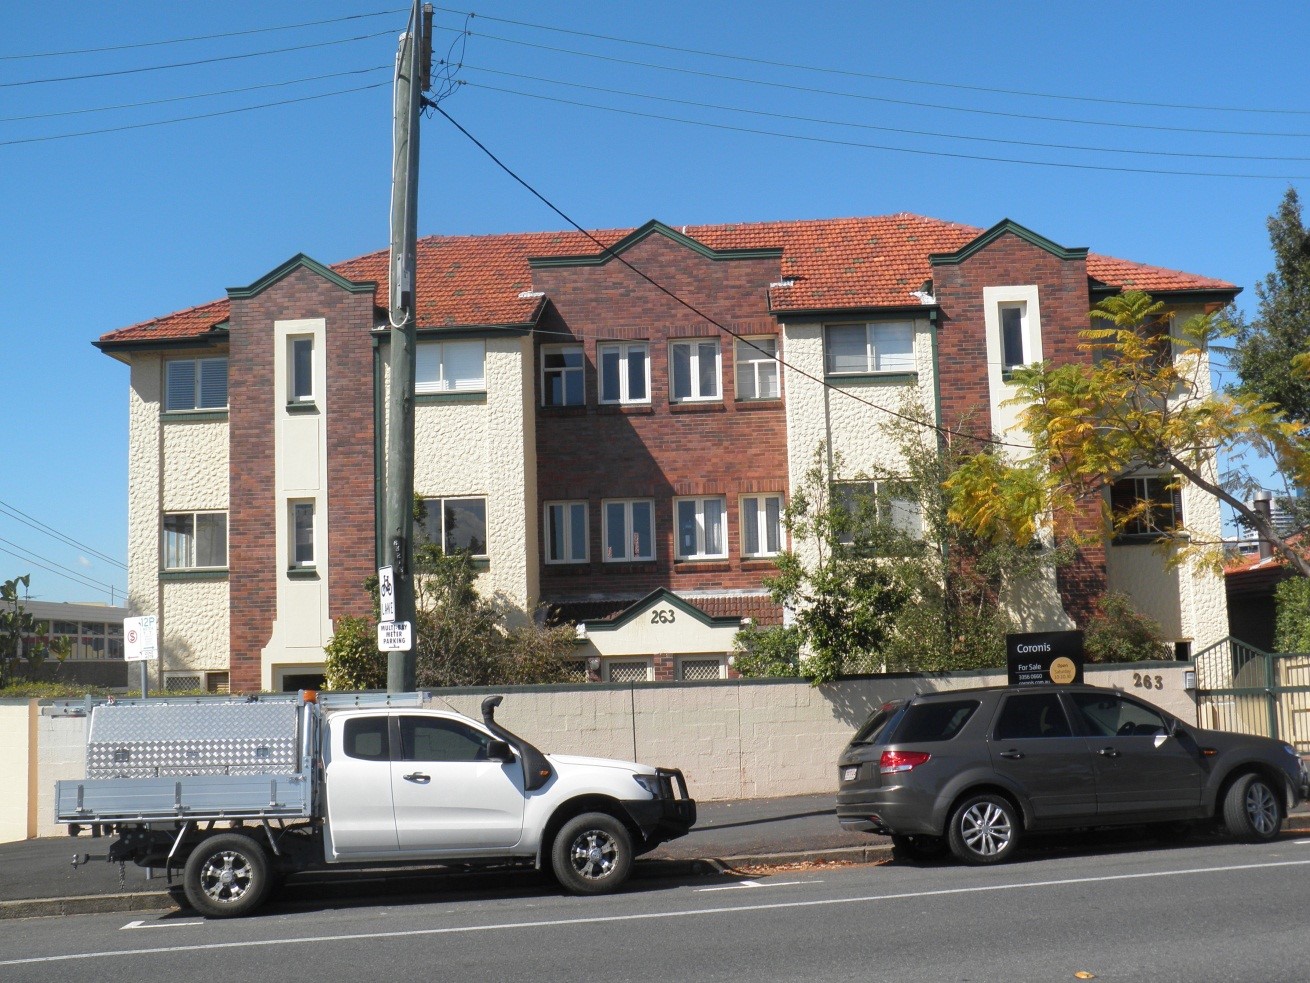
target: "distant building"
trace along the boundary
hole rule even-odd
[[[30,666],[24,671],[44,678],[57,678],[65,681],[108,686],[123,686],[126,679],[123,626],[127,611],[125,607],[87,602],[55,602],[28,600],[23,602],[24,609],[35,618],[48,624],[47,639],[68,643],[69,653],[62,665],[50,660],[34,670]],[[29,638],[28,645],[38,640]]]

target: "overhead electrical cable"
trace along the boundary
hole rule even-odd
[[[822,66],[800,64],[614,36],[573,30],[437,6],[437,11],[538,30],[671,52],[681,55],[690,54],[765,66],[871,80],[1002,95],[1142,108],[1154,108],[1193,111],[1307,116],[1310,110],[1299,109],[1247,107],[1128,100],[1094,96],[1001,88],[888,75]]]
[[[20,547],[16,551],[0,547],[0,551],[46,571],[89,588],[125,595],[126,591],[116,586],[98,581],[72,570],[44,557],[33,557]],[[15,546],[7,540],[0,539],[0,542]]]
[[[687,100],[647,93],[618,89],[611,86],[596,86],[504,71],[463,63],[461,69],[524,80],[621,96],[645,99],[696,108],[743,114],[789,121],[855,128],[900,134],[1048,149],[1129,155],[1248,161],[1288,162],[1310,162],[1310,157],[1196,153],[1181,151],[1111,148],[1102,146],[1029,141],[895,127],[858,122],[818,118]]]
[[[837,146],[886,151],[921,156],[1079,170],[1192,177],[1290,181],[1310,180],[1310,174],[1271,174],[1267,175],[1216,171],[1196,171],[1104,165],[1087,163],[1047,161],[929,150],[797,134],[689,119],[628,109],[623,109],[465,81],[466,86],[522,97],[642,118],[728,131]]]
[[[126,564],[119,560],[84,544],[11,505],[0,500],[0,513],[60,541],[65,544],[126,570]]]
[[[78,56],[202,41],[219,40],[258,34],[284,31],[394,15],[405,12],[405,8],[351,15],[329,19],[206,35],[201,35],[100,47],[1,55],[0,61],[7,61],[65,56]]]
[[[1029,114],[900,99],[735,76],[613,57],[597,53],[559,47],[479,32],[469,32],[474,36],[509,44],[619,64],[690,76],[813,94],[818,94],[902,106],[992,117],[1067,124],[1165,132],[1231,136],[1250,136],[1284,138],[1309,138],[1310,133],[1291,133],[1283,131],[1254,131],[1145,124]],[[448,32],[456,29],[440,28]]]
[[[0,89],[45,84],[107,78],[184,68],[256,58],[333,46],[374,39],[380,37],[394,35],[393,31],[388,30],[354,37],[312,43],[278,49],[219,56],[182,62],[72,75],[59,77],[0,82]]]

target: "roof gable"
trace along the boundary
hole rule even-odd
[[[1066,248],[1007,218],[998,223],[967,244],[953,252],[931,254],[928,258],[931,266],[956,265],[964,262],[1006,234],[1013,235],[1030,244],[1049,253],[1059,259],[1067,261],[1077,261],[1087,259],[1088,249],[1084,247]]]
[[[538,269],[603,265],[651,236],[662,236],[711,260],[758,259],[780,258],[784,251],[782,247],[752,247],[715,249],[656,220],[652,220],[599,252],[570,255],[557,255],[528,257],[529,268]]]
[[[296,271],[303,269],[320,276],[344,290],[351,293],[376,293],[377,283],[373,281],[353,281],[325,266],[303,253],[299,253],[248,286],[227,288],[228,299],[249,299],[271,287]]]
[[[668,589],[661,586],[635,602],[620,614],[610,619],[583,622],[587,633],[619,630],[663,603],[670,605],[677,611],[694,619],[706,627],[716,628],[741,626],[741,618],[737,616],[711,616]]]

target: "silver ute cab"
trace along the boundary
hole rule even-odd
[[[962,862],[987,865],[1010,858],[1025,831],[1217,819],[1240,841],[1263,842],[1278,836],[1285,815],[1307,794],[1305,773],[1295,749],[1280,740],[1197,728],[1146,702],[1113,690],[1089,686],[987,687],[925,694],[881,706],[856,733],[838,761],[837,816],[844,829],[890,835],[898,855],[920,859],[950,850]]]

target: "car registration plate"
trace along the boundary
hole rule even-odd
[[[842,781],[853,781],[858,777],[859,765],[843,767],[842,776]]]

